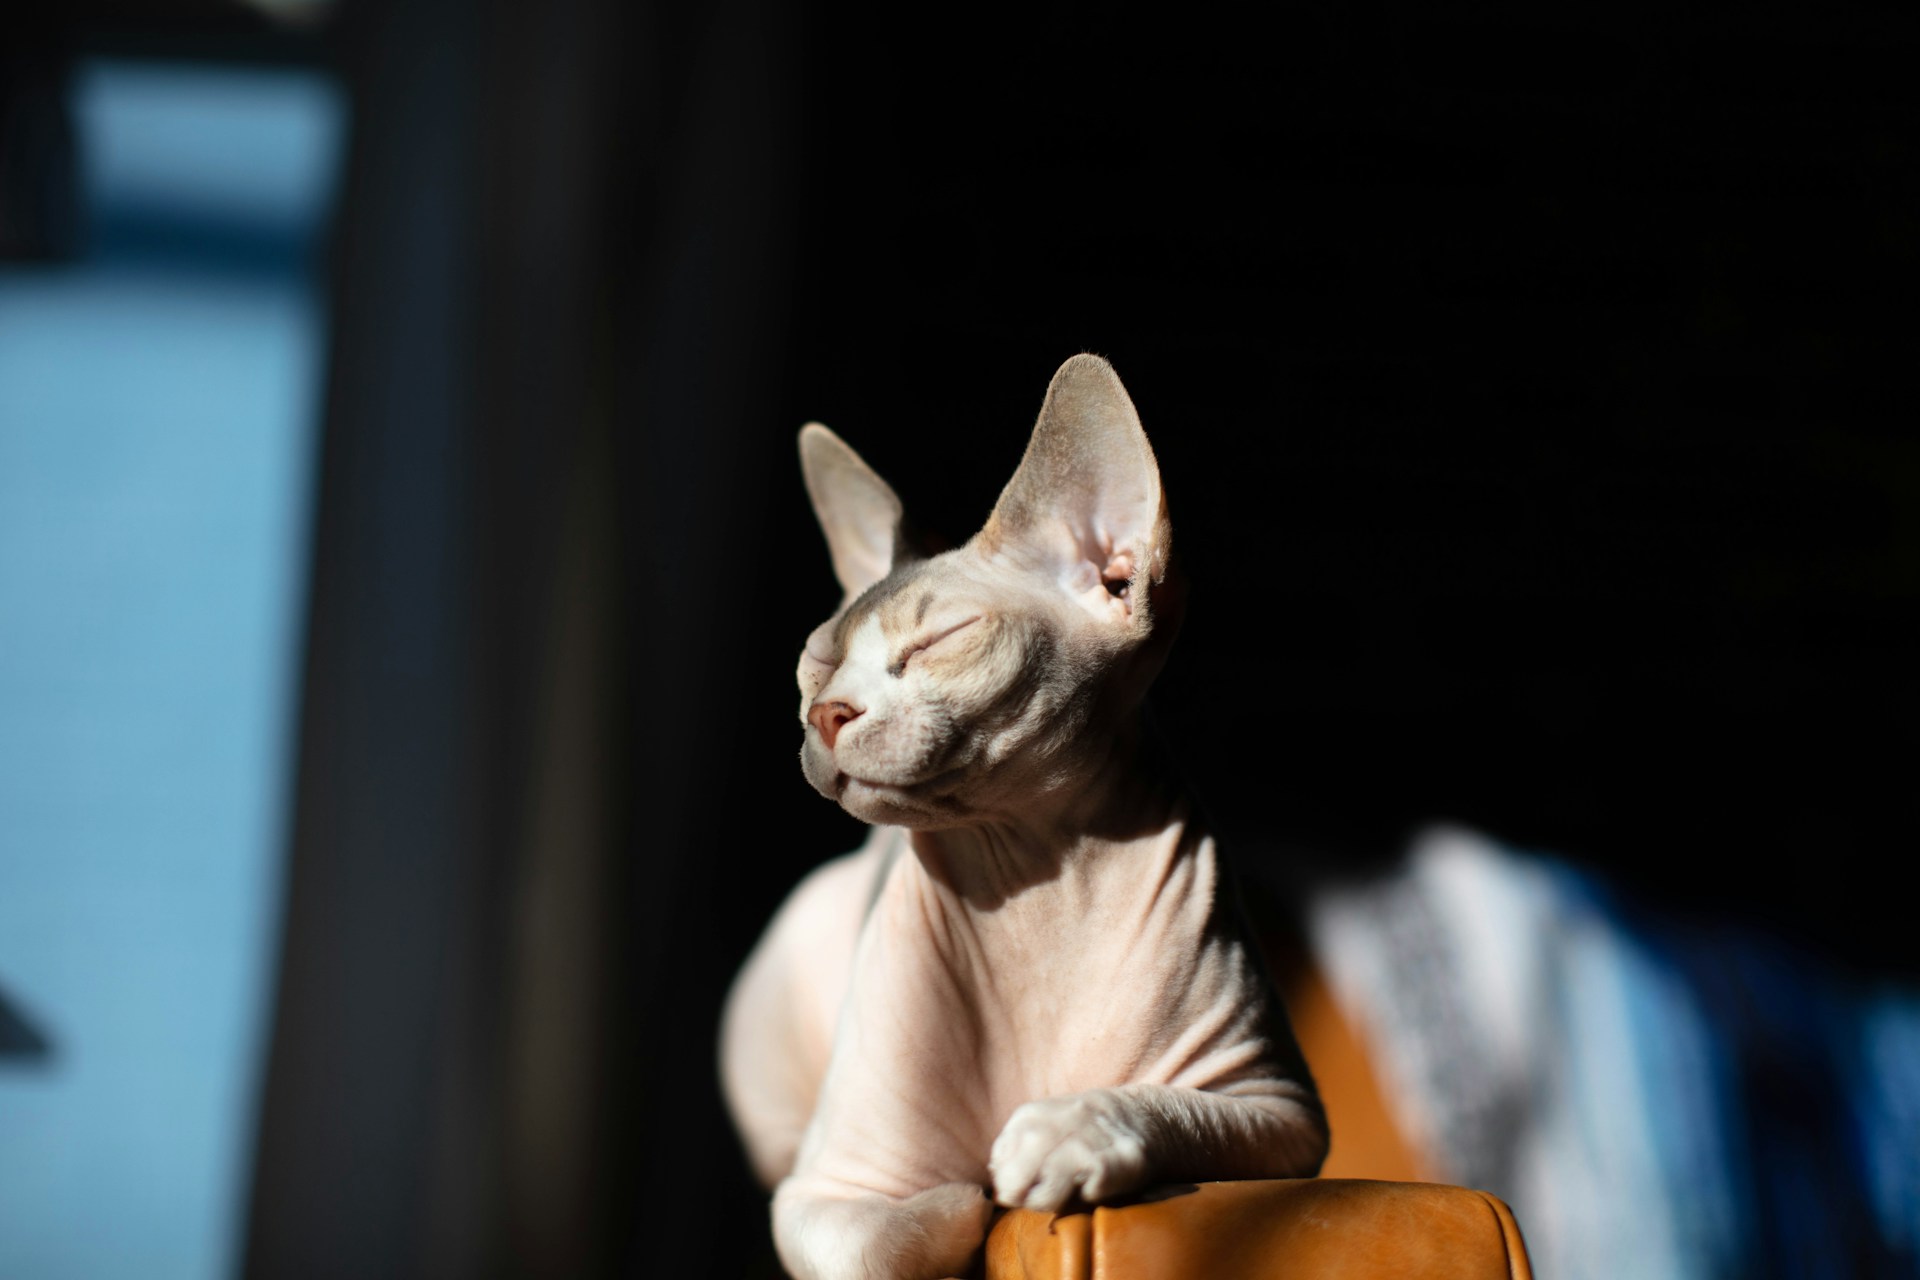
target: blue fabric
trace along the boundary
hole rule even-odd
[[[1395,1109],[1445,1178],[1499,1193],[1514,1207],[1541,1275],[1561,1280],[1726,1280],[1920,1276],[1920,991],[1853,973],[1745,927],[1685,917],[1621,896],[1595,877],[1554,858],[1515,853],[1471,832],[1440,828],[1421,837],[1401,871],[1368,885],[1327,892],[1312,910],[1315,947],[1340,999],[1366,1030]]]
[[[1920,1098],[1920,994],[1852,977],[1827,962],[1746,930],[1712,927],[1629,906],[1608,904],[1629,942],[1681,987],[1706,1034],[1700,1063],[1677,1064],[1664,1052],[1674,1023],[1651,1001],[1636,1002],[1645,1019],[1636,1038],[1637,1061],[1656,1096],[1700,1095],[1701,1106],[1671,1109],[1656,1130],[1673,1191],[1701,1219],[1715,1207],[1692,1204],[1703,1173],[1732,1185],[1734,1215],[1706,1274],[1753,1277],[1920,1276],[1920,1126],[1916,1126],[1916,1100]],[[1608,899],[1588,884],[1584,889],[1596,903]]]

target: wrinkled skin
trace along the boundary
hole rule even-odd
[[[1130,401],[1105,361],[1077,356],[1057,373],[1026,456],[983,531],[964,547],[923,561],[903,550],[898,499],[849,449],[821,427],[802,432],[803,467],[847,598],[807,642],[799,664],[804,773],[818,791],[876,827],[865,848],[814,871],[783,906],[734,986],[723,1027],[722,1070],[729,1101],[758,1174],[774,1189],[774,1236],[784,1264],[801,1280],[913,1280],[961,1274],[977,1253],[994,1203],[1045,1210],[1114,1198],[1156,1181],[1311,1175],[1328,1145],[1324,1117],[1286,1020],[1235,917],[1217,849],[1145,749],[1138,704],[1171,642],[1178,607],[1166,575],[1170,533],[1156,465]]]

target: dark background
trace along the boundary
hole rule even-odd
[[[1920,961],[1899,886],[1920,834],[1913,778],[1920,710],[1920,446],[1911,427],[1920,266],[1919,20],[1903,7],[1359,7],[1272,11],[1256,25],[1179,7],[1148,18],[1049,4],[1006,18],[772,3],[393,3],[344,6],[316,30],[288,35],[224,9],[76,10],[34,48],[319,61],[346,77],[357,118],[331,255],[334,320],[287,930],[247,1255],[258,1274],[763,1274],[770,1265],[762,1205],[723,1120],[711,1060],[719,1003],[731,973],[794,878],[860,834],[800,779],[793,656],[837,598],[793,460],[793,430],[819,417],[863,451],[924,525],[965,538],[1011,473],[1053,367],[1082,349],[1109,356],[1132,391],[1160,459],[1192,605],[1155,711],[1253,881],[1286,894],[1389,863],[1419,823],[1445,817],[1578,862],[1705,930],[1754,929],[1863,975],[1913,975]]]

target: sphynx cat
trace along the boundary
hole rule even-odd
[[[802,470],[845,598],[808,640],[798,665],[803,771],[814,788],[875,828],[863,849],[814,870],[783,905],[735,983],[724,1018],[721,1075],[755,1172],[772,1189],[777,1252],[798,1280],[914,1280],[962,1274],[979,1252],[994,1203],[1047,1211],[1109,1200],[1157,1181],[1312,1176],[1329,1146],[1324,1114],[1288,1023],[1241,924],[1219,852],[1148,746],[1139,706],[1172,641],[1179,605],[1169,576],[1170,528],[1156,461],[1127,392],[1104,359],[1078,355],[1055,373],[1023,460],[982,530],[963,547],[923,559],[906,545],[900,500],[849,447],[817,423],[801,431]]]

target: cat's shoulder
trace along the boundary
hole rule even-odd
[[[857,929],[870,909],[886,872],[906,846],[906,832],[896,826],[871,826],[866,839],[857,849],[828,860],[808,872],[791,892],[780,914],[792,921],[790,928],[800,934],[839,937]],[[802,946],[810,939],[800,938]]]

